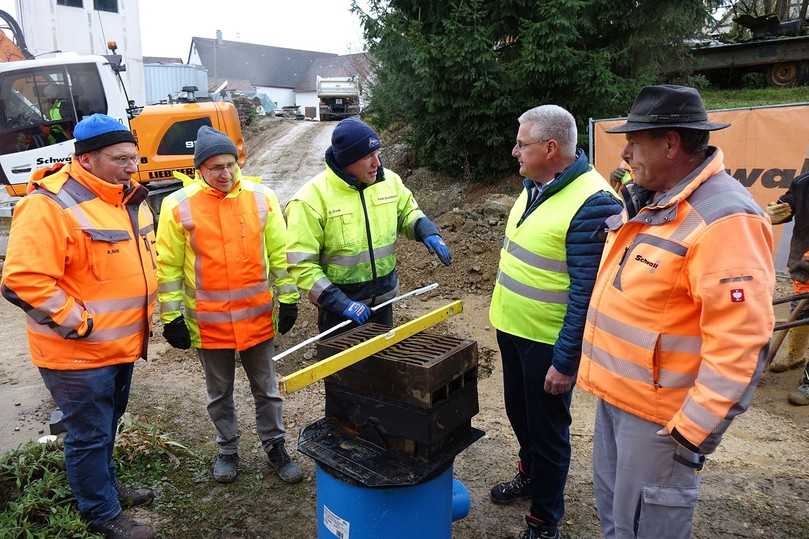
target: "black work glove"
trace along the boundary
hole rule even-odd
[[[184,350],[190,348],[191,344],[190,334],[184,320],[184,317],[181,315],[169,323],[164,325],[163,332],[163,336],[172,347]]]
[[[292,329],[297,318],[298,312],[298,308],[297,304],[279,303],[278,331],[281,335],[285,334]]]

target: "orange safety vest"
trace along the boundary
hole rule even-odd
[[[33,363],[40,367],[59,370],[76,370],[132,362],[141,357],[146,357],[151,318],[157,290],[153,245],[155,241],[153,216],[145,201],[147,190],[134,182],[129,190],[94,177],[75,160],[68,166],[61,164],[34,172],[28,187],[29,194],[15,207],[1,286],[3,296],[28,314],[28,337]]]
[[[747,408],[765,364],[767,344],[774,324],[772,301],[775,275],[772,254],[773,240],[769,221],[747,190],[725,172],[721,150],[713,148],[708,158],[692,174],[644,208],[629,222],[626,214],[607,221],[610,228],[588,312],[578,379],[579,387],[632,414],[664,426],[684,446],[707,454],[714,450],[731,420]]]
[[[158,262],[161,294],[184,290],[184,315],[195,348],[245,350],[273,337],[273,296],[268,278],[271,269],[275,277],[289,280],[293,302],[297,302],[298,294],[286,272],[285,227],[280,209],[266,187],[239,176],[230,193],[224,193],[207,185],[201,178],[197,178],[165,200],[162,207],[158,233]],[[167,304],[160,306],[178,315],[181,302],[165,300]],[[269,268],[268,264],[282,266]]]

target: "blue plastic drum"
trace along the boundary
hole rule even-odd
[[[415,486],[387,488],[369,488],[350,484],[332,476],[318,464],[316,474],[317,498],[317,535],[319,539],[450,539],[452,534],[452,522],[467,515],[469,510],[469,493],[461,482],[453,479],[453,472],[451,467],[435,478]]]

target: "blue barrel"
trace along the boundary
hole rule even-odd
[[[414,486],[386,488],[371,488],[350,484],[329,474],[318,464],[316,474],[317,502],[317,538],[322,539],[380,539],[450,539],[452,534],[452,522],[469,514],[469,494],[461,482],[453,479],[452,466],[431,480]]]

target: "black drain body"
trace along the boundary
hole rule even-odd
[[[454,438],[464,437],[471,427],[471,418],[478,413],[477,374],[477,346],[475,342],[451,336],[420,332],[325,379],[327,417],[334,418],[364,439],[383,447],[428,460]],[[388,331],[388,327],[377,324],[368,324],[323,342],[318,347],[319,357],[327,357]]]
[[[422,331],[325,379],[326,407],[325,418],[309,426],[300,434],[299,449],[335,473],[370,486],[415,484],[451,465],[455,456],[482,436],[483,432],[471,427],[471,420],[479,411],[477,384],[478,355],[476,341]],[[387,326],[372,323],[361,326],[317,344],[319,359],[324,359],[389,331]]]

